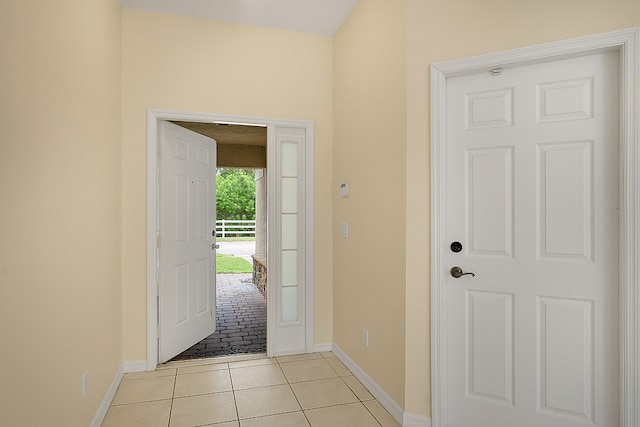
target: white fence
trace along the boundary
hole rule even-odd
[[[217,237],[255,237],[256,220],[216,220],[216,231]]]

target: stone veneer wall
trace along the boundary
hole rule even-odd
[[[267,276],[267,272],[266,259],[258,255],[252,255],[253,261],[253,282],[258,288],[262,294],[266,296]]]

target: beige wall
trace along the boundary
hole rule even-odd
[[[383,0],[362,0],[334,37],[334,186],[334,226],[332,231],[334,238],[334,341],[375,381],[400,405],[404,405],[405,296],[406,116],[406,93],[405,13],[403,2]],[[338,190],[340,182],[349,182],[350,195],[346,198],[339,197]],[[339,225],[344,222],[349,223],[349,238],[341,238]],[[362,336],[364,327],[369,330],[369,347],[365,349]]]
[[[121,17],[119,0],[73,1],[30,1],[10,0],[0,2],[0,126],[2,130],[0,164],[0,334],[3,340],[0,355],[0,424],[10,426],[89,426],[121,362],[120,211],[120,123]],[[82,397],[82,373],[88,371],[89,395]]]
[[[475,0],[448,1],[406,0],[407,44],[408,59],[407,112],[407,223],[412,225],[407,231],[407,281],[406,298],[407,302],[406,393],[406,411],[420,415],[430,415],[430,341],[429,258],[429,169],[429,65],[435,62],[569,38],[626,28],[640,26],[640,3],[636,0],[569,0],[565,1],[543,0],[528,2],[505,0],[490,0],[479,2]]]
[[[332,338],[331,176],[332,146],[331,86],[332,80],[331,38],[291,32],[230,24],[123,8],[123,137],[122,141],[123,223],[123,332],[125,360],[146,359],[146,113],[149,108],[310,120],[315,123],[315,343],[329,343]]]
[[[315,343],[335,342],[410,414],[430,415],[429,150],[429,63],[640,25],[640,3],[636,0],[580,0],[523,2],[460,0],[362,0],[334,38],[227,24],[121,8],[118,0],[31,2],[10,0],[0,3],[0,127],[3,131],[0,171],[0,333],[6,346],[0,354],[0,411],[3,423],[14,425],[88,425],[122,360],[146,359],[146,109],[155,108],[310,120],[315,123],[316,243]],[[89,372],[89,396],[81,396],[81,375]],[[349,181],[350,197],[338,197],[338,184]],[[350,223],[350,238],[339,237],[339,224]],[[361,329],[369,329],[371,345],[364,349]]]

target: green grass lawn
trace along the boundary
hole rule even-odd
[[[216,254],[216,273],[252,273],[253,267],[248,261],[243,258],[225,254]]]

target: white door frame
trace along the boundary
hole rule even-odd
[[[314,152],[313,145],[314,127],[311,121],[273,119],[269,118],[153,109],[148,109],[147,114],[147,367],[148,371],[155,370],[158,363],[158,283],[157,269],[159,260],[157,250],[158,228],[158,188],[159,159],[158,155],[159,129],[159,122],[164,120],[209,123],[223,123],[266,126],[268,130],[267,135],[267,171],[274,168],[275,157],[273,151],[276,145],[272,139],[274,134],[273,130],[276,126],[304,128],[306,133],[305,168],[305,220],[304,229],[306,234],[304,251],[305,273],[304,281],[305,285],[305,350],[310,353],[313,348],[313,322],[314,232]],[[272,357],[274,346],[272,339],[275,335],[276,322],[267,322],[267,355]],[[274,318],[278,304],[267,304],[267,319]],[[267,220],[267,235],[277,237],[274,229],[275,221]],[[268,188],[274,188],[276,175],[267,173]],[[268,212],[268,217],[275,218],[276,212]],[[269,256],[267,261],[272,269],[278,267],[269,261]],[[268,198],[275,192],[267,192]],[[276,206],[275,202],[270,204]]]
[[[621,93],[620,118],[620,277],[619,287],[620,351],[620,427],[640,427],[640,317],[637,312],[640,308],[639,264],[640,256],[640,135],[638,114],[640,114],[640,27],[608,33],[439,63],[431,65],[431,247],[431,300],[432,322],[431,327],[432,427],[444,427],[446,423],[447,398],[446,349],[446,321],[442,288],[446,282],[445,248],[446,200],[446,128],[447,116],[446,103],[448,78],[490,71],[497,67],[508,68],[563,59],[605,51],[620,51],[620,89]]]

